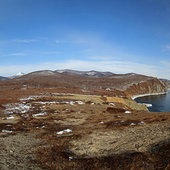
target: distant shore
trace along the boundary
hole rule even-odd
[[[131,96],[132,99],[135,100],[137,98],[148,96],[150,96],[154,95],[152,96],[157,95],[161,95],[169,93],[167,92],[162,92],[160,93],[156,93],[144,94]]]

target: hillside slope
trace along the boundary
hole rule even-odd
[[[0,81],[5,80],[7,80],[9,78],[1,76],[0,77]]]
[[[83,75],[85,74],[77,75],[81,72],[76,73],[76,75],[72,75],[72,70],[70,74],[66,74],[66,73],[47,70],[41,70],[43,71],[38,71],[34,72],[24,75],[21,77],[1,82],[0,86],[6,88],[10,87],[15,88],[53,88],[74,89],[78,89],[80,90],[94,92],[94,91],[103,92],[109,91],[110,92],[119,91],[121,96],[123,91],[124,93],[132,95],[136,94],[155,93],[164,92],[167,90],[166,87],[165,83],[164,83],[156,78],[132,73],[126,74],[114,74],[108,75],[111,73],[109,73],[104,76],[103,72],[100,74],[98,72],[93,75],[89,76]],[[100,75],[103,74],[102,78],[101,76],[96,77],[96,74]]]

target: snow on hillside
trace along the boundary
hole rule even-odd
[[[22,76],[25,75],[24,73],[20,72],[16,74],[8,77],[10,79],[17,78]]]

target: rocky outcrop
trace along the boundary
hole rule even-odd
[[[170,89],[170,80],[164,79],[159,79],[160,81],[164,83],[166,87]]]
[[[150,79],[144,82],[138,83],[136,83],[128,87],[125,91],[126,94],[128,95],[132,95],[147,94],[158,93],[162,93],[167,91],[167,88],[165,84],[161,81],[155,78],[151,78],[153,79]]]

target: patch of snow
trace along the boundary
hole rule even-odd
[[[85,104],[81,101],[76,101],[76,103],[81,104]]]
[[[116,105],[113,103],[109,103],[109,105],[114,106]]]
[[[40,116],[43,116],[47,114],[48,113],[45,112],[41,113],[31,115],[34,117]]]
[[[135,123],[131,123],[130,126],[135,126],[136,124]]]
[[[2,133],[12,133],[13,131],[6,130],[2,130]]]
[[[67,130],[60,131],[56,133],[56,134],[60,135],[65,133],[69,133],[73,131],[70,129],[65,129]]]
[[[103,120],[102,122],[101,120],[100,124],[104,124]]]
[[[59,70],[56,72],[60,73],[64,73],[66,71],[62,70]]]
[[[130,111],[125,111],[126,115],[127,114],[133,113]]]
[[[144,103],[140,103],[146,105],[146,107],[152,107],[152,104]]]
[[[142,121],[139,123],[137,124],[141,125],[146,124]]]
[[[96,75],[96,72],[91,71],[86,73],[86,74],[90,76],[92,76]]]
[[[23,76],[25,74],[21,72],[20,72],[15,75],[17,76]]]
[[[10,114],[15,112],[24,113],[28,112],[30,110],[31,106],[30,104],[15,103],[11,104],[8,104],[4,106],[7,108],[5,111],[6,114]]]
[[[69,156],[69,160],[72,160],[74,158],[71,156]]]
[[[91,104],[92,105],[94,105],[93,101]]]
[[[32,103],[45,105],[48,104],[58,104],[60,102],[50,101],[43,102],[39,101],[36,101]]]
[[[8,119],[6,120],[14,119],[14,117],[15,116],[11,115],[5,119]]]
[[[72,101],[70,101],[70,105],[74,105],[74,102]]]
[[[73,105],[77,103],[78,104],[85,104],[81,101],[63,101],[59,102],[55,101],[49,101],[43,102],[39,101],[36,101],[32,103],[45,105],[48,104],[68,104]]]

